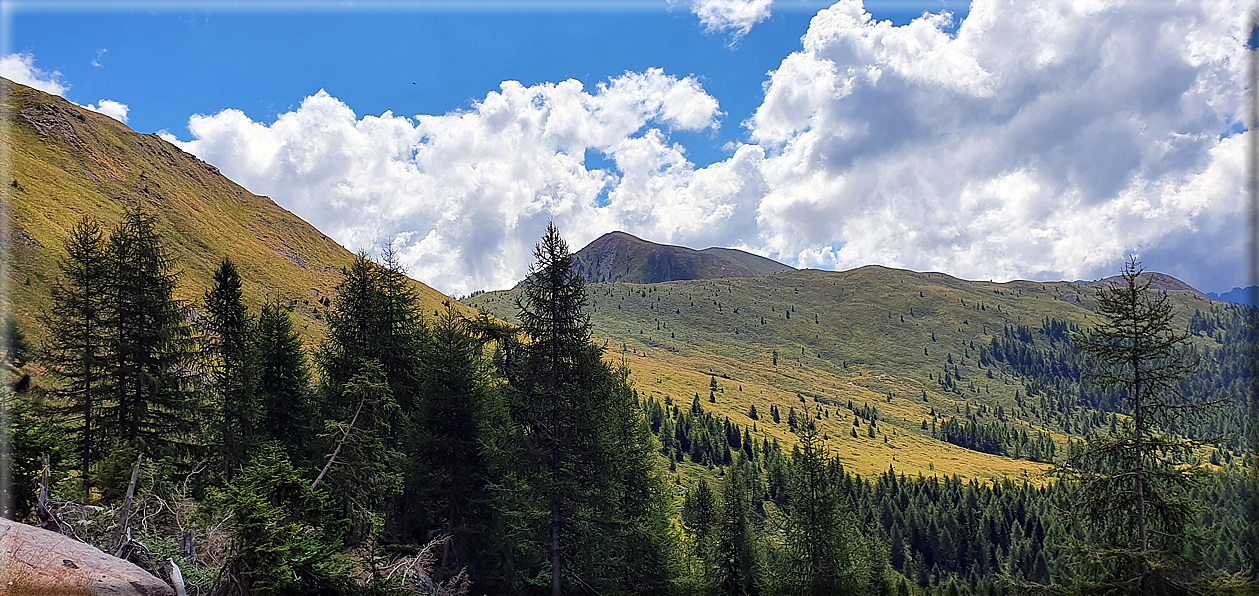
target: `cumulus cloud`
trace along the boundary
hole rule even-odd
[[[121,122],[126,123],[129,109],[127,105],[123,103],[113,100],[103,99],[96,104],[89,104],[83,107],[111,117]]]
[[[744,205],[743,221],[751,223],[757,190],[733,184],[717,172],[749,167],[738,156],[711,172],[697,172],[680,146],[669,141],[669,131],[713,129],[718,126],[719,105],[693,77],[678,78],[655,68],[641,73],[627,73],[588,90],[575,80],[529,86],[508,80],[467,111],[407,118],[392,114],[358,117],[347,105],[321,90],[269,125],[252,121],[238,109],[190,118],[191,141],[179,144],[256,193],[268,194],[352,250],[392,242],[412,275],[446,292],[461,294],[478,289],[509,287],[524,275],[531,260],[531,247],[552,218],[576,248],[615,227],[662,240],[708,234],[717,222],[734,220],[738,205]],[[615,168],[586,167],[588,155],[615,164]]]
[[[15,53],[0,56],[0,76],[21,84],[55,95],[63,95],[69,86],[64,80],[60,72],[56,71],[46,72],[34,66],[34,56],[29,53]]]
[[[788,56],[769,78],[764,102],[747,123],[751,140],[764,148],[767,156],[760,169],[770,190],[759,203],[757,223],[762,250],[787,262],[839,269],[873,263],[943,271],[969,278],[1092,278],[1114,273],[1126,254],[1145,255],[1148,265],[1208,287],[1225,287],[1242,279],[1241,253],[1220,254],[1240,245],[1243,187],[1242,150],[1246,134],[1220,137],[1243,115],[1245,14],[1240,2],[1201,3],[1077,2],[1050,0],[1014,4],[996,0],[974,0],[967,18],[953,32],[951,14],[928,14],[901,27],[874,20],[859,0],[843,0],[813,18],[800,51]]]
[[[717,128],[719,105],[694,78],[670,76],[658,69],[616,77],[590,90],[573,80],[526,87],[510,80],[466,110],[443,115],[359,117],[344,103],[322,91],[267,125],[234,110],[191,118],[192,140],[180,144],[255,192],[266,193],[353,250],[393,241],[413,276],[448,293],[508,287],[522,277],[531,261],[530,248],[553,218],[574,248],[618,228],[658,242],[743,248],[798,266],[843,269],[874,263],[980,279],[1092,279],[1115,273],[1129,253],[1206,291],[1243,285],[1244,148],[1251,132],[1235,132],[1245,110],[1245,13],[1239,0],[1181,4],[1110,0],[975,1],[960,25],[947,13],[927,14],[900,27],[873,19],[859,0],[843,0],[814,16],[798,51],[786,56],[764,84],[764,98],[728,159],[697,169],[670,133]]]
[[[749,33],[753,26],[771,17],[771,6],[774,0],[692,0],[691,10],[699,19],[706,31],[713,32],[730,32],[736,40]]]

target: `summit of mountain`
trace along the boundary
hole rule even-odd
[[[605,234],[590,243],[575,254],[575,267],[586,283],[660,283],[673,281],[728,278],[762,277],[795,270],[791,267],[767,258],[736,249],[715,247],[700,250],[648,241],[621,231],[614,231]]]

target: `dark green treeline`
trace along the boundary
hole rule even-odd
[[[148,215],[131,209],[111,230],[87,219],[71,229],[52,300],[42,321],[48,338],[35,359],[50,371],[51,388],[25,387],[12,406],[14,459],[18,477],[33,479],[46,452],[57,470],[72,470],[65,490],[81,501],[106,504],[118,501],[137,455],[148,457],[154,484],[184,488],[207,514],[230,520],[231,543],[209,589],[218,594],[383,593],[401,585],[384,571],[387,563],[435,544],[430,578],[449,593],[684,594],[1011,594],[1034,584],[1059,589],[1074,577],[1063,553],[1072,540],[1089,540],[1089,531],[1061,518],[1078,495],[1073,485],[1005,481],[992,485],[887,473],[865,479],[845,472],[813,422],[831,412],[804,405],[781,416],[800,439],[788,450],[752,429],[708,413],[698,396],[687,406],[638,398],[625,365],[609,364],[591,338],[582,283],[572,272],[572,254],[553,226],[540,241],[519,304],[519,329],[486,317],[466,318],[452,308],[425,312],[392,251],[375,262],[360,254],[326,302],[327,340],[310,353],[303,349],[287,304],[271,298],[255,313],[244,307],[242,274],[225,258],[208,293],[195,305],[173,300],[177,277]],[[1191,525],[1201,537],[1182,552],[1199,576],[1246,569],[1240,474],[1212,474],[1192,490],[1201,507]],[[1053,442],[950,419],[937,430],[943,438],[980,450],[1053,460]],[[20,493],[4,513],[29,519],[34,503]],[[1012,343],[987,347],[984,357],[1009,361]],[[861,415],[872,426],[879,413],[863,405]],[[776,406],[763,422],[781,420]]]

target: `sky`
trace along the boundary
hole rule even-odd
[[[533,247],[552,220],[574,250],[614,229],[662,243],[741,248],[798,267],[840,270],[876,264],[980,280],[1090,280],[1117,274],[1129,256],[1207,292],[1248,285],[1245,181],[1246,9],[1240,0],[943,0],[897,1],[720,0],[299,2],[3,0],[0,4],[0,76],[43,89],[164,138],[213,165],[252,192],[266,195],[352,250],[374,251],[391,242],[412,277],[451,295],[510,287],[527,273]]]

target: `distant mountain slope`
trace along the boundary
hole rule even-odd
[[[1152,272],[1146,275],[1152,289],[1156,290],[1188,292],[1201,299],[1208,299],[1207,295],[1174,277],[1162,273]],[[1113,276],[1092,282],[1085,282],[1084,285],[1094,291],[1103,288],[1122,284],[1122,278],[1118,276]]]
[[[699,250],[650,242],[623,232],[616,231],[605,234],[575,253],[576,267],[587,283],[658,283],[671,281],[744,277],[761,277],[794,269],[770,259],[738,250],[725,248],[711,248]]]
[[[1250,286],[1245,288],[1235,287],[1231,290],[1221,294],[1217,294],[1212,292],[1207,293],[1208,297],[1215,301],[1247,305],[1253,306],[1257,306],[1252,297],[1254,292],[1259,291],[1255,286]]]
[[[339,281],[341,267],[351,262],[353,255],[328,237],[266,197],[251,194],[206,163],[154,135],[140,135],[112,118],[79,107],[61,98],[0,78],[0,116],[9,124],[2,141],[10,171],[2,186],[7,204],[7,243],[10,307],[29,332],[40,333],[34,317],[46,304],[50,284],[56,279],[66,231],[87,214],[109,227],[119,220],[126,203],[142,205],[154,215],[181,275],[176,294],[183,300],[200,302],[223,255],[232,257],[245,281],[245,300],[255,308],[268,296],[293,303],[308,342],[323,335],[325,307],[320,302]],[[417,281],[415,287],[426,310],[436,309],[449,298]]]
[[[863,474],[883,473],[890,466],[907,474],[953,473],[972,478],[1035,475],[1044,465],[1022,459],[972,451],[936,438],[930,421],[976,412],[980,423],[993,423],[998,405],[1011,428],[1032,436],[1049,431],[1062,446],[1067,426],[1077,438],[1082,432],[1079,419],[1064,424],[1046,387],[1005,364],[981,364],[981,352],[995,340],[1023,337],[1046,350],[1054,340],[1041,329],[1048,319],[1086,327],[1096,320],[1096,290],[1103,282],[973,282],[944,275],[870,266],[842,272],[797,270],[766,277],[683,281],[655,284],[607,284],[588,286],[589,306],[594,335],[612,359],[626,358],[641,395],[687,407],[697,394],[702,405],[779,441],[795,441],[785,423],[775,424],[766,417],[773,405],[783,414],[821,405],[829,412],[819,423],[848,470]],[[1176,326],[1186,328],[1195,313],[1230,315],[1237,307],[1213,302],[1169,276],[1150,274],[1159,287],[1166,287],[1176,309]],[[486,293],[464,301],[506,320],[515,320],[515,290]],[[867,437],[865,425],[856,429],[846,404],[878,408],[880,438]],[[715,403],[708,402],[712,374],[719,385]],[[1199,337],[1204,349],[1217,344],[1213,339]],[[759,421],[750,417],[752,405],[759,413]]]

